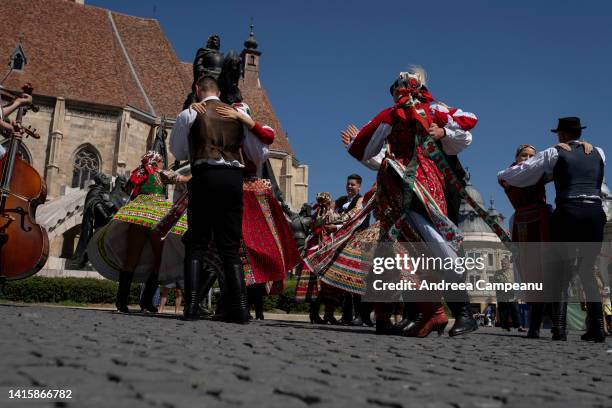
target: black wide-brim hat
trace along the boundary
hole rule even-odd
[[[586,128],[586,126],[581,126],[580,118],[576,117],[567,117],[563,118],[558,118],[558,125],[556,129],[551,129],[551,133],[552,132],[556,133],[560,131],[572,131],[581,130]]]

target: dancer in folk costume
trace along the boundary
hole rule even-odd
[[[552,252],[554,258],[553,262],[554,278],[545,283],[545,287],[553,291],[554,301],[552,305],[552,339],[558,341],[567,341],[567,294],[569,283],[576,271],[579,275],[587,302],[587,331],[581,338],[585,341],[604,342],[605,337],[601,299],[598,285],[594,273],[594,265],[597,257],[600,253],[606,219],[601,200],[605,163],[605,155],[602,149],[597,147],[591,151],[580,142],[583,128],[578,117],[559,118],[557,129],[550,130],[558,135],[559,142],[570,146],[569,151],[557,145],[541,151],[530,158],[498,173],[498,179],[514,187],[529,187],[543,180],[547,182],[554,181],[556,194],[556,207],[550,219],[551,229],[551,241],[556,242]]]
[[[242,223],[242,238],[240,248],[240,256],[245,282],[251,299],[255,306],[257,319],[263,319],[263,294],[282,290],[286,272],[294,267],[301,260],[288,223],[280,205],[273,195],[270,180],[257,177],[259,163],[267,159],[268,149],[263,147],[272,144],[275,134],[274,130],[268,126],[264,126],[252,120],[249,105],[243,103],[239,88],[221,94],[221,99],[225,102],[232,102],[232,107],[222,106],[216,108],[216,113],[225,118],[242,122],[246,132],[252,133],[259,140],[264,152],[255,164],[254,160],[245,159],[243,190]],[[205,271],[200,288],[200,295],[208,292],[218,277],[222,279],[222,264],[214,244],[205,255]],[[166,219],[161,222],[158,228],[162,236],[186,208],[188,201],[186,195],[179,199]],[[189,108],[196,114],[204,114],[207,109],[207,103],[197,103]],[[218,318],[224,319],[224,313],[220,313]]]
[[[524,188],[513,187],[504,181],[500,182],[515,211],[510,220],[511,235],[514,242],[550,242],[550,216],[553,208],[546,202],[545,182],[542,180],[535,185]],[[544,264],[540,249],[536,247],[520,246],[514,264],[523,282],[541,282],[544,277]],[[527,299],[530,309],[530,323],[527,338],[538,338],[543,315],[544,303],[537,303],[528,297]],[[532,157],[536,154],[536,149],[530,144],[520,144],[516,151],[515,159],[511,166],[521,163]]]
[[[358,132],[352,128],[346,129],[352,141],[349,147],[349,153],[359,160],[366,160],[378,154],[386,141],[388,145],[388,152],[378,173],[376,201],[379,208],[381,228],[380,242],[435,242],[431,250],[444,252],[444,256],[456,256],[463,238],[456,226],[449,218],[447,198],[451,181],[457,190],[462,187],[448,163],[453,161],[444,156],[455,156],[471,143],[470,131],[478,121],[475,115],[446,105],[434,99],[426,87],[424,69],[414,67],[410,71],[400,73],[390,89],[395,105],[384,110]],[[419,302],[419,318],[404,334],[412,336],[425,336],[436,328],[439,332],[448,322],[441,303]],[[471,314],[468,294],[460,292],[458,302],[448,302],[455,317],[455,323],[448,334],[453,336],[477,330],[477,325]],[[377,332],[391,333],[388,305],[377,304]],[[445,278],[458,280],[464,277],[450,276]]]
[[[310,301],[310,309],[309,313],[311,323],[336,325],[341,323],[334,316],[334,311],[340,300],[339,294],[329,290],[321,283],[317,275],[308,264],[303,264],[299,272],[295,295],[297,301]],[[317,252],[320,248],[333,238],[337,225],[349,220],[355,213],[359,211],[361,206],[356,206],[352,209],[341,214],[335,211],[334,202],[329,192],[321,192],[316,195],[316,203],[312,208],[311,233],[306,242],[305,257]],[[320,304],[324,304],[324,318],[320,318],[319,312]]]
[[[322,320],[317,320],[318,312],[317,295],[321,287],[323,293],[321,297],[327,302],[326,298],[338,299],[347,293],[359,298],[359,302],[355,311],[356,319],[351,323],[355,325],[373,325],[369,317],[371,310],[369,304],[360,301],[360,296],[365,294],[367,269],[367,250],[378,241],[380,224],[369,225],[370,215],[375,212],[374,197],[376,185],[359,200],[361,205],[355,205],[348,214],[344,216],[343,222],[338,228],[334,228],[333,237],[320,236],[315,241],[315,245],[311,245],[304,259],[304,264],[296,288],[296,297],[299,301],[311,297],[311,307],[310,318],[312,323],[327,323],[333,320],[327,316]],[[385,154],[384,149],[375,157],[362,163],[371,170],[377,171]],[[347,147],[351,138],[345,134],[342,140]],[[320,228],[320,233],[326,231]]]
[[[243,205],[241,259],[250,302],[254,307],[256,314],[255,319],[263,320],[263,296],[280,292],[283,288],[286,273],[297,265],[301,260],[291,229],[278,200],[274,197],[271,180],[259,177],[260,170],[258,165],[249,160],[245,160],[243,191]],[[276,133],[271,127],[257,123],[253,119],[250,107],[234,92],[232,109],[219,109],[219,113],[227,117],[234,117],[243,122],[265,145],[272,145]],[[200,114],[206,111],[206,104],[193,104],[192,108]],[[206,292],[214,282],[213,279],[201,291]],[[215,256],[213,251],[210,256]]]
[[[550,242],[550,217],[552,213],[552,207],[546,200],[545,180],[541,179],[534,185],[521,188],[512,186],[501,179],[500,184],[504,190],[515,211],[510,220],[510,229],[513,242]],[[535,245],[520,245],[515,257],[514,264],[523,282],[542,282],[544,278],[544,263],[542,248]],[[530,321],[529,328],[526,338],[539,338],[545,303],[540,302],[532,295],[527,294],[527,299],[530,309]],[[530,144],[520,144],[515,153],[515,160],[509,167],[525,162],[536,154],[536,149]],[[568,144],[560,143],[558,147],[568,151],[572,150]],[[592,151],[592,145],[583,142],[586,151]]]
[[[140,166],[132,171],[127,187],[130,194],[130,202],[122,207],[113,217],[110,223],[96,233],[90,242],[87,250],[90,261],[96,270],[108,279],[119,280],[116,304],[117,310],[128,313],[128,297],[132,281],[146,282],[140,305],[143,310],[158,312],[152,302],[158,283],[158,278],[164,247],[158,236],[152,230],[172,206],[165,198],[165,188],[167,184],[186,183],[190,178],[161,168],[162,156],[157,152],[149,151],[142,157]],[[178,240],[187,227],[185,217],[182,217],[171,230],[172,239]],[[170,265],[177,265],[174,269],[164,271],[168,279],[182,275],[182,267],[178,264],[181,260],[176,258],[174,262],[166,262]]]

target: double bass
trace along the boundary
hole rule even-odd
[[[47,190],[46,184],[35,169],[22,159],[18,154],[21,142],[13,132],[6,135],[9,139],[6,155],[0,160],[0,281],[23,279],[35,274],[44,266],[48,257],[49,249],[49,243],[46,230],[35,221],[36,207],[45,202]],[[36,107],[31,105],[18,107],[15,123],[21,124],[22,119],[28,110],[38,111]],[[0,96],[10,101],[18,98],[21,94],[0,89]],[[25,128],[20,126],[20,131],[29,136],[37,139],[41,136],[31,127]],[[23,86],[23,92],[31,95],[33,90],[29,83]]]

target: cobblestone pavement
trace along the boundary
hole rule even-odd
[[[54,406],[59,407],[241,407],[328,407],[337,406],[410,407],[532,407],[583,406],[612,407],[612,340],[605,345],[580,342],[578,333],[572,333],[567,343],[554,343],[547,339],[532,341],[494,329],[482,329],[472,335],[456,338],[446,336],[421,339],[376,336],[372,329],[313,325],[298,322],[264,321],[242,326],[208,321],[184,322],[168,317],[135,314],[123,315],[107,311],[12,305],[0,305],[1,345],[0,382],[2,407]],[[8,398],[8,389],[71,389],[73,398],[69,400],[17,400]]]

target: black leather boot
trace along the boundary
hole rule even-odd
[[[157,290],[158,286],[158,276],[155,272],[148,277],[139,304],[142,312],[146,311],[152,313],[158,313],[158,308],[153,305],[153,299]]]
[[[415,324],[420,314],[416,306],[416,303],[412,302],[404,302],[404,308],[402,316],[402,320],[395,325],[403,331],[410,330]]]
[[[265,284],[257,284],[255,290],[255,297],[253,301],[255,312],[255,320],[264,320],[263,306],[264,302],[264,294],[266,293]]]
[[[332,325],[340,325],[341,323],[340,321],[335,318],[334,314],[336,306],[334,303],[328,300],[328,301],[324,302],[324,314],[323,319],[324,323]]]
[[[603,306],[601,302],[587,302],[587,331],[580,337],[584,341],[605,342],[606,334],[604,328]]]
[[[214,311],[209,310],[207,300],[211,290],[218,277],[215,268],[208,267],[204,267],[204,270],[201,276],[201,283],[199,295],[201,315],[204,315],[210,317],[214,315]]]
[[[320,316],[319,312],[320,308],[320,303],[318,299],[314,299],[316,300],[311,300],[309,309],[310,321],[313,324],[324,324],[325,322]]]
[[[198,259],[192,258],[186,263],[184,273],[184,283],[185,287],[184,292],[184,310],[182,320],[189,321],[199,320],[200,314],[199,296],[201,287],[202,262]]]
[[[343,297],[342,306],[342,310],[341,323],[345,325],[352,325],[353,320],[354,308],[352,294],[350,293],[345,293]]]
[[[116,301],[115,305],[118,311],[124,313],[129,313],[128,302],[132,280],[133,280],[134,272],[121,271],[119,277],[119,282]]]
[[[456,336],[470,333],[478,329],[478,324],[474,317],[469,303],[465,302],[449,302],[448,305],[455,319],[455,321],[452,327],[449,331],[449,336],[453,337]]]
[[[567,341],[567,325],[566,321],[567,317],[567,302],[553,302],[551,306],[552,310],[551,314],[552,322],[552,326],[551,330],[552,336],[552,340],[559,341]]]
[[[227,313],[227,321],[232,323],[245,324],[249,322],[248,299],[243,269],[241,264],[233,264],[224,266],[225,284],[225,288],[227,289],[223,295],[227,299],[226,304],[228,308]]]
[[[526,338],[536,339],[540,337],[540,329],[542,322],[543,313],[544,305],[543,303],[530,303],[530,320],[529,329]]]

